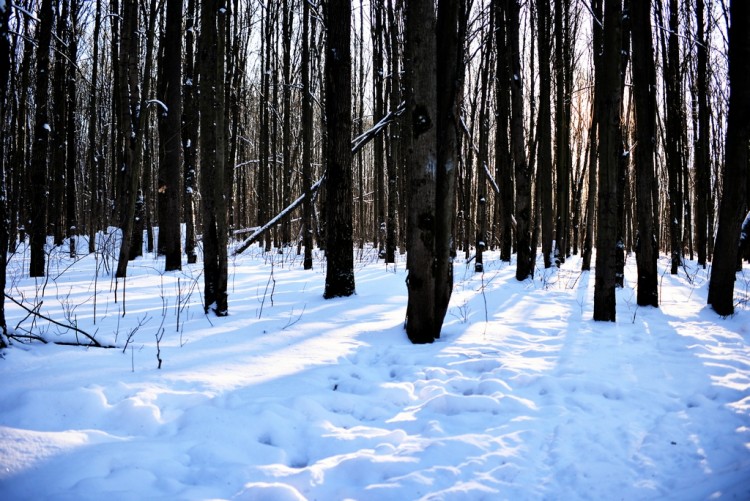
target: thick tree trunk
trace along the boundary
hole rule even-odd
[[[515,207],[517,254],[516,279],[520,281],[533,277],[535,249],[532,249],[532,213],[531,172],[526,156],[526,147],[524,127],[523,79],[522,74],[519,33],[520,27],[520,0],[506,0],[507,5],[506,20],[508,32],[510,67],[512,71],[511,84],[511,118],[510,122],[511,132],[510,140],[515,169],[516,191]]]
[[[200,89],[199,100],[200,112],[201,190],[203,202],[204,303],[204,309],[207,313],[212,308],[217,316],[224,316],[228,314],[227,282],[227,247],[226,204],[224,194],[224,171],[225,149],[224,122],[224,87],[223,83],[224,69],[223,61],[224,53],[224,13],[218,12],[216,5],[205,1],[201,6],[201,33],[199,41],[199,57]]]
[[[436,48],[434,32],[435,16],[432,0],[411,0],[406,7],[406,52],[405,67],[407,71],[407,134],[411,135],[409,147],[409,207],[407,227],[407,240],[408,296],[406,330],[409,339],[414,343],[431,343],[435,337],[435,272],[434,268],[435,254],[435,197],[437,150],[435,129],[437,93],[435,78],[436,70]]]
[[[149,108],[140,96],[149,96],[150,92],[152,59],[156,13],[156,0],[151,0],[149,11],[149,27],[147,31],[146,52],[142,94],[138,91],[139,77],[137,56],[138,18],[137,3],[133,0],[127,0],[124,6],[124,22],[122,30],[120,76],[121,126],[128,128],[124,167],[121,228],[122,237],[116,273],[117,278],[126,278],[128,260],[141,253],[142,232],[133,238],[143,220],[142,216],[138,216],[138,206],[143,200],[143,194],[139,188],[143,167],[144,139]]]
[[[666,66],[664,74],[665,82],[666,116],[666,139],[665,150],[667,163],[669,206],[669,225],[671,264],[671,274],[677,274],[679,267],[682,263],[682,232],[683,210],[682,184],[681,179],[683,171],[682,135],[681,124],[682,96],[680,70],[682,61],[680,61],[678,31],[678,0],[669,0],[669,28],[668,33]]]
[[[552,137],[550,100],[551,94],[551,74],[550,70],[551,48],[549,31],[550,9],[549,0],[538,0],[537,5],[538,31],[539,37],[538,49],[539,59],[539,106],[538,125],[539,149],[537,179],[540,194],[541,226],[542,248],[544,267],[548,268],[552,265],[554,225],[552,167]],[[561,87],[563,83],[559,78],[556,86]],[[557,118],[558,122],[561,118],[558,114]]]
[[[748,140],[750,136],[750,3],[743,0],[732,0],[730,7],[731,11],[731,23],[729,33],[729,80],[730,90],[725,149],[725,165],[723,175],[724,187],[719,210],[719,219],[709,286],[708,302],[719,315],[731,315],[734,311],[733,295],[739,245],[740,226],[743,220],[747,194],[746,190],[748,163]]]
[[[4,296],[6,280],[7,253],[9,236],[7,210],[8,193],[6,181],[5,150],[6,143],[3,139],[0,143],[0,327],[2,331],[0,337],[0,349],[6,348],[6,344],[4,336],[7,335]],[[5,117],[7,98],[6,91],[10,75],[11,59],[11,47],[9,35],[10,3],[4,3],[0,10],[0,117]],[[5,120],[0,125],[0,130],[5,138]]]
[[[182,39],[182,26],[183,4],[182,0],[167,0],[166,19],[161,77],[163,83],[161,97],[166,107],[158,110],[160,130],[160,157],[158,181],[159,213],[159,249],[165,254],[165,271],[181,270],[181,233],[180,229],[183,189],[181,172],[183,163],[181,130],[182,126],[182,43],[176,43]]]
[[[37,67],[36,76],[34,141],[32,154],[31,173],[31,190],[32,200],[31,209],[29,277],[41,277],[45,275],[45,248],[47,230],[48,176],[48,154],[51,128],[49,122],[49,101],[48,94],[51,38],[54,19],[54,9],[51,0],[43,0],[40,9],[39,15],[40,21],[37,33],[37,48],[36,55]]]
[[[327,134],[327,251],[327,265],[324,298],[351,296],[355,291],[353,264],[352,185],[352,155],[350,143],[351,131],[351,50],[350,46],[351,4],[348,0],[331,0],[324,5],[327,24],[326,59],[326,98],[325,103]]]
[[[651,306],[658,307],[658,275],[657,271],[658,241],[655,233],[653,212],[654,204],[652,187],[655,182],[654,161],[656,109],[656,77],[650,18],[651,0],[631,2],[633,58],[633,86],[636,120],[636,139],[635,156],[637,216],[638,237],[636,247],[638,275],[637,284],[637,304],[641,306]]]
[[[198,128],[199,130],[195,81],[196,76],[195,67],[195,20],[197,16],[195,0],[189,0],[186,19],[185,48],[185,68],[184,91],[183,126],[182,132],[184,159],[184,218],[186,227],[185,238],[185,250],[188,264],[193,264],[197,262],[196,241],[196,221],[195,192],[197,188],[197,172],[196,168],[197,160]]]
[[[506,0],[494,0],[494,8],[496,16],[497,73],[496,86],[496,94],[497,98],[495,151],[496,175],[500,190],[498,200],[500,219],[500,260],[510,262],[513,245],[513,216],[514,208],[513,165],[509,145],[509,136],[510,84],[511,80],[510,63],[508,56],[509,48],[506,33],[507,13]]]
[[[597,209],[598,219],[596,245],[597,251],[595,277],[594,306],[593,319],[599,321],[616,321],[616,302],[615,295],[617,268],[618,219],[617,215],[618,175],[622,144],[620,128],[621,98],[622,94],[620,74],[621,22],[622,0],[604,0],[603,53],[602,76],[599,89],[601,93],[599,122],[599,189]]]
[[[694,156],[696,227],[695,244],[697,248],[698,264],[705,268],[707,261],[708,239],[708,215],[711,210],[709,203],[711,186],[710,171],[710,111],[708,105],[708,41],[704,25],[709,18],[705,12],[705,0],[697,0],[696,4],[697,44],[696,42],[697,64],[696,84],[698,107],[698,130]]]
[[[598,126],[598,119],[601,107],[599,86],[603,54],[602,44],[603,40],[602,17],[602,0],[592,0],[592,10],[594,14],[592,23],[593,39],[594,85],[594,93],[591,105],[592,111],[592,118],[589,130],[589,154],[588,159],[589,167],[588,196],[586,210],[586,223],[582,257],[582,271],[590,271],[595,237],[596,219],[596,202],[598,194],[598,165],[599,145],[597,138],[600,133]]]

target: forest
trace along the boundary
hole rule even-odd
[[[594,320],[616,321],[615,290],[623,285],[625,259],[637,259],[637,304],[659,307],[657,258],[668,254],[671,274],[680,274],[687,258],[711,269],[708,302],[721,317],[734,313],[734,277],[746,248],[739,232],[747,209],[747,148],[750,112],[750,8],[743,1],[705,0],[443,0],[297,1],[228,0],[223,4],[197,0],[19,0],[0,4],[1,104],[0,191],[0,273],[5,299],[14,300],[4,270],[17,252],[29,252],[25,276],[44,277],[49,273],[51,249],[67,248],[73,261],[85,253],[111,257],[113,280],[124,289],[130,263],[146,253],[162,256],[164,273],[203,261],[203,307],[220,317],[229,314],[228,261],[254,245],[267,253],[296,249],[305,270],[313,267],[313,250],[320,249],[326,256],[325,298],[348,296],[355,292],[354,259],[370,248],[387,264],[406,254],[408,274],[407,337],[417,344],[439,339],[453,289],[453,262],[461,258],[481,274],[490,250],[506,263],[514,256],[518,281],[534,276],[538,253],[546,270],[580,254],[582,270],[595,270]],[[8,331],[2,307],[3,345],[17,333]]]

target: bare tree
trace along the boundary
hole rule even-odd
[[[8,195],[5,164],[6,139],[5,122],[8,97],[7,92],[11,66],[11,46],[9,34],[10,3],[3,3],[0,7],[0,128],[3,138],[0,142],[0,328],[3,332],[0,336],[0,350],[6,347],[5,337],[7,333],[4,295],[6,282],[6,273],[8,242],[9,238],[8,229],[7,205]]]
[[[552,264],[554,230],[555,228],[553,201],[552,162],[552,134],[550,101],[551,93],[551,75],[550,71],[551,49],[549,21],[551,16],[549,0],[537,0],[539,72],[539,108],[538,123],[539,149],[537,179],[539,185],[541,217],[541,226],[542,248],[544,267],[549,268]],[[560,86],[564,83],[559,79],[556,84]]]
[[[615,293],[617,269],[616,259],[618,234],[617,202],[618,186],[618,172],[622,146],[620,127],[621,101],[622,91],[620,69],[621,35],[622,0],[604,0],[603,38],[603,63],[601,67],[601,80],[598,89],[601,93],[601,107],[598,119],[599,133],[599,188],[597,208],[596,268],[595,273],[594,308],[593,319],[600,321],[616,321],[616,304]]]
[[[227,219],[224,177],[226,141],[224,123],[225,117],[224,80],[224,35],[226,11],[209,2],[202,2],[199,44],[199,56],[200,92],[199,97],[200,119],[200,140],[201,192],[203,203],[204,306],[206,312],[212,309],[218,317],[228,315],[227,279]]]
[[[350,53],[351,3],[347,0],[332,0],[324,4],[327,33],[326,44],[326,97],[325,104],[327,132],[327,246],[326,250],[327,264],[324,298],[351,296],[355,291],[353,260],[352,189],[352,155],[350,143],[351,131],[351,58]]]
[[[635,101],[637,143],[635,149],[635,161],[637,206],[636,204],[638,234],[636,247],[638,272],[637,291],[637,305],[659,307],[657,270],[658,242],[654,226],[654,205],[659,201],[653,199],[653,186],[655,182],[654,161],[656,110],[656,77],[650,17],[651,0],[631,2],[633,59],[633,89]]]
[[[748,142],[750,135],[750,3],[740,0],[732,0],[730,5],[731,21],[729,32],[729,83],[730,89],[725,148],[725,165],[723,173],[724,187],[720,204],[719,219],[709,286],[708,302],[719,315],[731,315],[734,311],[733,295],[738,251],[740,225],[743,219],[747,196]]]
[[[161,81],[160,96],[165,106],[158,111],[159,120],[160,146],[158,182],[159,212],[159,247],[165,256],[165,271],[181,270],[181,235],[180,228],[182,209],[182,134],[182,26],[183,4],[182,0],[168,0],[166,6],[166,22],[160,79]]]

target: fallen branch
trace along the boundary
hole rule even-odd
[[[78,333],[82,335],[91,341],[90,345],[84,345],[102,348],[114,348],[114,346],[107,345],[103,345],[96,340],[93,336],[75,326],[63,323],[53,319],[43,314],[28,307],[6,293],[3,293],[5,297],[26,311],[30,314],[47,321],[53,324]],[[74,344],[72,343],[54,343],[57,344]],[[79,343],[78,345],[83,345]]]
[[[300,206],[305,200],[306,194],[304,193],[268,222],[254,231],[232,254],[236,256],[248,249],[251,245],[259,240],[264,234],[291,214],[293,210]],[[352,142],[352,154],[355,154],[363,148],[367,143],[373,139],[394,120],[405,112],[405,102],[402,102],[397,109],[390,112],[371,128],[356,138]],[[310,189],[310,197],[315,194],[325,181],[325,173]]]

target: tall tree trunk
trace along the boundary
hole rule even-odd
[[[185,40],[185,63],[183,126],[182,132],[184,159],[184,218],[186,227],[185,238],[185,250],[188,264],[194,264],[197,260],[196,243],[195,192],[197,188],[197,153],[199,121],[197,110],[196,96],[195,45],[195,20],[197,16],[195,0],[188,0]]]
[[[620,72],[621,26],[622,0],[604,0],[603,59],[601,84],[598,88],[601,92],[601,108],[599,118],[599,188],[597,210],[598,219],[596,245],[597,253],[596,260],[593,320],[602,321],[616,321],[616,302],[615,295],[617,268],[616,258],[618,234],[617,202],[618,198],[618,175],[622,144],[620,128],[621,99],[622,93]]]
[[[729,106],[725,143],[725,163],[723,175],[724,187],[719,210],[719,219],[709,286],[708,302],[718,315],[731,315],[734,311],[733,295],[739,245],[739,231],[743,219],[747,195],[746,190],[748,163],[748,141],[750,137],[750,3],[742,0],[732,0],[730,5],[731,23],[729,30],[729,83],[730,87]]]
[[[484,35],[482,62],[480,66],[480,93],[479,122],[479,137],[477,167],[477,220],[476,249],[475,272],[484,272],[483,259],[483,252],[487,247],[488,235],[487,174],[489,170],[489,131],[490,127],[489,118],[489,82],[490,68],[493,62],[492,57],[492,39],[494,35],[494,14],[490,11],[489,25]]]
[[[435,18],[433,0],[410,0],[406,7],[406,30],[405,67],[407,71],[407,132],[410,136],[408,161],[409,165],[409,208],[407,226],[407,277],[408,296],[406,330],[409,339],[414,343],[432,343],[435,337],[435,273],[433,268],[435,259],[435,202],[437,149],[435,129],[437,88],[435,80],[436,68],[436,45],[434,33]]]
[[[121,278],[126,277],[128,260],[141,253],[142,231],[134,235],[144,218],[137,216],[137,207],[143,200],[143,193],[140,187],[143,166],[144,140],[147,129],[149,107],[145,101],[150,94],[152,59],[156,13],[156,0],[150,2],[146,47],[146,58],[143,75],[143,94],[138,91],[139,74],[137,66],[137,39],[139,32],[138,21],[138,7],[135,0],[126,0],[124,7],[124,22],[122,30],[120,75],[121,125],[127,127],[128,133],[124,170],[122,229],[122,241],[120,246],[116,277]]]
[[[500,190],[498,201],[500,217],[500,259],[508,263],[511,258],[513,239],[512,229],[513,225],[514,200],[513,179],[513,167],[508,135],[511,85],[510,61],[508,57],[509,47],[506,35],[507,15],[506,0],[493,0],[496,19],[497,71],[496,88],[497,103],[496,114],[496,128],[495,149],[496,177]]]
[[[694,156],[696,227],[695,244],[697,248],[698,264],[705,268],[707,261],[708,237],[708,215],[711,210],[709,203],[711,186],[710,169],[710,111],[708,105],[708,40],[704,26],[710,18],[705,12],[705,0],[697,0],[696,4],[697,44],[696,42],[697,62],[696,86],[697,94],[698,130]]]
[[[573,76],[570,19],[570,0],[555,0],[555,61],[557,86],[556,91],[556,131],[555,152],[557,171],[557,208],[555,237],[556,245],[555,250],[557,263],[563,263],[570,253],[570,226],[571,216],[570,212],[571,188],[571,162],[570,139],[571,105],[572,80]]]
[[[351,4],[349,0],[332,0],[324,4],[327,28],[325,68],[326,74],[326,95],[325,104],[327,135],[327,247],[326,251],[327,265],[324,298],[351,296],[355,291],[353,263],[352,190],[351,113],[351,50],[350,46]]]
[[[165,256],[165,271],[181,270],[181,234],[180,230],[183,188],[181,172],[183,163],[181,130],[182,124],[182,44],[176,42],[182,39],[182,26],[183,4],[182,0],[168,0],[166,7],[166,23],[161,74],[163,84],[160,95],[167,109],[159,109],[160,153],[159,157],[158,196],[162,202],[158,204],[160,211],[158,217],[160,229],[159,234],[159,247]]]
[[[655,182],[654,161],[656,109],[656,76],[650,17],[651,0],[631,2],[633,58],[633,85],[636,119],[636,140],[635,155],[637,215],[638,234],[636,247],[638,275],[637,284],[637,304],[641,306],[651,306],[658,307],[658,277],[657,270],[658,242],[654,226],[654,204],[652,187]]]
[[[90,163],[89,172],[89,198],[88,253],[94,253],[96,249],[96,233],[102,223],[102,214],[104,195],[103,186],[99,183],[104,166],[98,147],[98,120],[97,120],[99,101],[98,67],[99,63],[99,41],[101,26],[101,0],[96,0],[96,8],[94,21],[91,89],[89,94],[88,117],[89,123],[88,138],[89,142],[88,159]]]
[[[4,336],[8,335],[6,325],[4,295],[6,283],[6,276],[8,241],[9,239],[7,210],[8,192],[6,183],[5,152],[6,143],[4,139],[0,143],[0,295],[0,328],[3,332],[0,336],[0,349],[6,348],[6,342]],[[7,88],[10,75],[11,61],[11,47],[9,33],[10,3],[4,3],[0,8],[0,118],[0,131],[5,139],[6,136],[5,123],[4,119],[8,103]]]
[[[71,8],[68,32],[67,62],[66,67],[67,78],[66,107],[67,150],[66,157],[66,230],[69,241],[69,257],[75,258],[77,253],[77,240],[78,228],[76,188],[78,184],[76,177],[78,158],[77,149],[79,145],[76,138],[77,98],[76,75],[77,68],[76,64],[78,47],[80,13],[81,7],[80,0],[71,0]]]
[[[389,124],[389,148],[387,154],[387,217],[386,224],[385,263],[394,263],[397,243],[397,233],[398,221],[397,217],[398,175],[400,157],[401,135],[401,122],[399,118]],[[401,90],[399,46],[399,32],[392,0],[387,0],[387,12],[389,29],[387,42],[390,65],[390,92],[389,97],[390,111],[396,110],[401,102]]]
[[[312,80],[310,74],[310,9],[309,2],[303,0],[303,22],[301,66],[302,80],[302,133],[303,137],[302,164],[303,174],[302,179],[305,198],[303,205],[303,220],[302,224],[304,255],[303,269],[310,270],[313,266],[313,259],[312,255],[313,239],[312,213],[314,209],[311,190],[312,182],[312,159],[313,125],[311,86]],[[363,187],[360,186],[360,194]]]
[[[593,41],[594,83],[594,93],[591,105],[592,111],[589,132],[589,172],[588,195],[586,213],[586,225],[582,256],[582,271],[590,271],[596,224],[596,202],[598,194],[598,167],[599,143],[597,139],[597,133],[602,134],[598,129],[598,120],[601,106],[599,90],[603,60],[602,0],[592,0],[593,19],[592,23]]]
[[[539,148],[537,180],[539,184],[541,217],[541,226],[542,248],[544,267],[548,268],[552,265],[553,247],[553,235],[555,227],[553,204],[551,114],[550,104],[551,88],[551,75],[550,71],[551,47],[549,30],[550,10],[549,0],[538,0],[537,5],[538,30],[539,78],[539,104],[538,126]],[[558,88],[564,84],[558,77],[557,84]],[[558,114],[557,118],[558,124],[561,118]]]
[[[291,201],[291,189],[293,169],[292,162],[292,134],[291,121],[292,115],[291,102],[292,80],[291,70],[292,8],[289,4],[289,0],[284,0],[282,7],[283,13],[282,17],[283,75],[283,93],[282,97],[283,115],[283,143],[282,203],[282,207],[287,207]],[[291,245],[291,228],[288,218],[282,223],[281,234],[282,244],[286,246]]]
[[[45,275],[45,248],[47,230],[48,178],[48,154],[51,128],[49,124],[49,103],[48,94],[52,27],[54,22],[54,9],[51,0],[43,0],[40,9],[39,16],[40,20],[37,33],[37,44],[36,59],[37,63],[36,78],[34,131],[34,139],[31,168],[31,190],[32,200],[31,209],[29,277],[41,277]]]
[[[452,241],[455,206],[455,174],[458,162],[460,107],[460,97],[459,92],[463,84],[463,46],[465,22],[459,20],[459,12],[465,16],[464,2],[457,0],[438,0],[436,33],[431,36],[437,38],[435,46],[436,54],[433,64],[437,73],[434,79],[437,84],[434,90],[436,98],[436,145],[437,163],[435,197],[435,276],[433,337],[438,338],[448,307],[453,287]],[[437,67],[437,61],[443,61],[441,65]],[[427,87],[422,95],[427,96]],[[428,161],[425,167],[429,167],[429,156]]]
[[[59,6],[55,32],[55,41],[53,53],[55,56],[51,83],[52,95],[51,150],[49,197],[48,217],[52,232],[54,245],[59,247],[63,244],[65,233],[65,210],[64,212],[66,177],[66,144],[68,139],[67,114],[67,47],[69,43],[67,26],[69,25],[70,7],[70,0],[63,0]]]
[[[679,43],[678,0],[669,0],[669,23],[668,38],[666,50],[666,64],[664,74],[665,81],[666,121],[666,139],[665,150],[667,163],[668,183],[670,252],[671,256],[671,274],[677,274],[678,269],[682,262],[682,236],[683,206],[681,179],[683,171],[682,134],[682,92],[681,88]],[[657,0],[657,5],[661,12],[661,0]]]
[[[520,25],[520,0],[506,0],[506,24],[508,31],[510,67],[512,71],[511,84],[511,118],[510,122],[511,132],[510,140],[515,169],[516,191],[515,207],[517,255],[516,279],[522,281],[533,276],[535,249],[532,249],[532,214],[531,173],[525,150],[523,82],[519,35]]]
[[[225,150],[226,146],[224,123],[224,56],[225,14],[212,2],[202,2],[201,7],[201,28],[199,42],[199,61],[200,87],[199,101],[200,113],[201,190],[203,201],[204,298],[204,309],[207,313],[212,308],[217,316],[228,315],[227,281],[227,243],[226,206],[224,188]]]
[[[373,62],[373,96],[374,116],[379,117],[384,115],[384,77],[386,70],[384,65],[383,48],[384,29],[383,22],[383,0],[374,0],[371,7],[373,21],[372,38]],[[383,138],[379,136],[373,140],[373,160],[374,196],[375,206],[373,224],[373,243],[379,249],[378,258],[385,258],[384,238],[385,234],[385,203],[384,166],[384,147]]]

